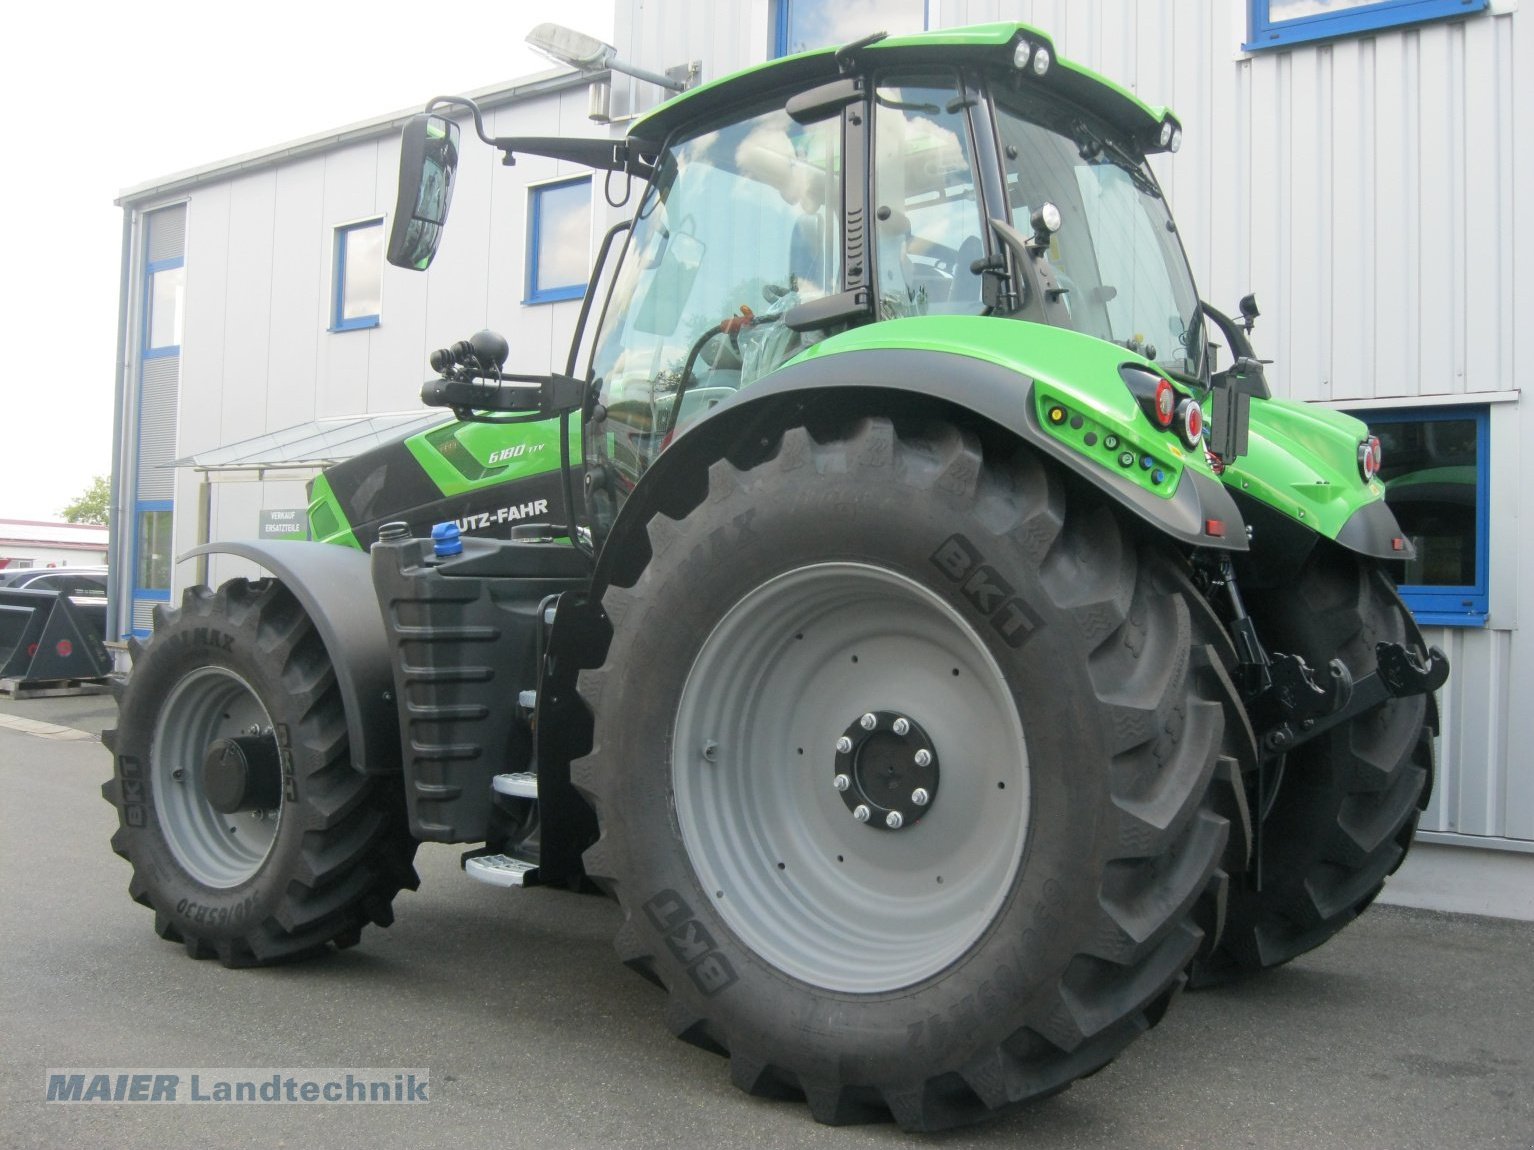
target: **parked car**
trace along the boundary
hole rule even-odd
[[[82,566],[78,567],[50,567],[0,571],[0,588],[62,591],[72,596],[103,598],[107,596],[107,568],[103,566]]]

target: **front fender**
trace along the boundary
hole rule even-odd
[[[293,593],[313,622],[330,657],[344,705],[352,764],[357,771],[368,774],[398,773],[402,766],[390,647],[373,588],[370,557],[365,552],[345,547],[294,541],[267,542],[214,542],[192,549],[180,558],[219,553],[245,558],[271,572]]]
[[[824,341],[775,372],[719,404],[686,428],[649,468],[623,506],[604,545],[596,577],[599,586],[616,577],[629,543],[653,514],[706,483],[706,468],[722,455],[750,454],[752,443],[775,435],[807,413],[857,401],[865,406],[875,393],[891,398],[923,397],[961,408],[1008,431],[1097,488],[1129,512],[1182,544],[1242,552],[1248,547],[1242,518],[1232,498],[1204,462],[1183,452],[1171,435],[1157,432],[1145,421],[1117,374],[1117,363],[1136,358],[1120,348],[1067,332],[1080,356],[1043,355],[1031,370],[1022,355],[1005,356],[981,341],[1025,326],[1042,333],[1060,330],[978,317],[925,317],[884,322]],[[1112,431],[1137,447],[1148,445],[1178,480],[1157,493],[1128,478],[1116,462],[1117,452],[1102,446],[1104,433]],[[1056,399],[1084,417],[1075,441],[1044,426],[1040,410]],[[1099,428],[1098,450],[1088,450],[1080,440],[1093,427]],[[1073,377],[1105,378],[1103,385],[1075,386]]]

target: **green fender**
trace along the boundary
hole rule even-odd
[[[1248,452],[1225,468],[1223,479],[1229,488],[1356,552],[1384,559],[1408,559],[1413,551],[1384,500],[1386,487],[1379,479],[1364,481],[1358,455],[1369,434],[1365,423],[1341,412],[1289,399],[1252,400]]]
[[[1185,452],[1176,434],[1157,428],[1144,416],[1117,373],[1121,364],[1155,365],[1118,345],[1063,328],[981,316],[927,316],[906,318],[858,328],[813,345],[788,366],[822,357],[875,348],[941,351],[994,363],[1035,381],[1034,403],[1039,426],[1112,478],[1098,483],[1110,491],[1128,482],[1163,499],[1173,498],[1184,475],[1214,476],[1201,452]],[[1251,404],[1248,452],[1225,468],[1222,478],[1228,488],[1349,549],[1379,558],[1402,559],[1413,552],[1384,501],[1384,483],[1362,479],[1358,450],[1368,436],[1366,424],[1342,412],[1286,399],[1254,399]],[[1137,466],[1120,469],[1115,453],[1102,448],[1111,434],[1136,454]],[[1138,465],[1148,454],[1168,477],[1160,485],[1148,482],[1154,472]],[[1057,402],[1071,414],[1064,425],[1050,424],[1048,406]],[[1088,433],[1096,437],[1096,445],[1085,443]]]

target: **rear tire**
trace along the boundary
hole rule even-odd
[[[165,940],[183,943],[192,958],[218,957],[226,966],[262,965],[355,944],[364,924],[389,925],[396,893],[419,884],[411,862],[417,845],[409,833],[396,779],[363,775],[352,767],[341,698],[326,650],[304,609],[280,582],[234,580],[213,592],[202,586],[187,590],[180,610],[157,614],[154,634],[138,651],[119,702],[120,726],[103,737],[114,753],[115,772],[102,791],[120,815],[112,847],[133,866],[130,894],[155,912],[155,930]],[[228,814],[215,805],[220,789],[204,771],[209,747],[217,741],[242,740],[265,796],[252,807]]]
[[[1431,791],[1436,710],[1431,695],[1392,699],[1266,765],[1269,772],[1282,769],[1282,782],[1264,812],[1262,796],[1252,796],[1253,818],[1265,817],[1262,828],[1262,890],[1242,880],[1233,885],[1225,933],[1218,949],[1194,969],[1194,985],[1205,985],[1282,964],[1326,942],[1372,903],[1388,876],[1402,865]],[[1356,680],[1376,669],[1376,642],[1402,642],[1423,658],[1427,647],[1408,609],[1375,562],[1322,543],[1288,588],[1249,596],[1250,611],[1268,648],[1301,655],[1313,669],[1340,657]]]
[[[956,1126],[1058,1090],[1101,1067],[1160,1017],[1219,909],[1228,826],[1210,797],[1232,708],[1223,637],[1172,557],[1130,541],[1111,509],[1015,446],[987,455],[974,435],[941,424],[896,431],[886,419],[870,419],[818,441],[802,428],[786,433],[770,458],[745,468],[716,462],[703,500],[677,519],[659,516],[648,525],[652,557],[633,587],[608,587],[602,603],[615,633],[604,666],[579,680],[596,716],[593,749],[572,774],[597,811],[603,837],[585,855],[588,873],[614,892],[626,913],[617,948],[629,965],[670,991],[669,1027],[684,1040],[730,1055],[733,1082],[753,1094],[803,1097],[822,1123],[894,1119],[909,1130]],[[880,811],[919,784],[931,794],[893,830]],[[908,776],[913,747],[933,750],[939,776]],[[858,719],[868,713],[878,725],[865,744]],[[874,809],[861,821],[848,790]]]

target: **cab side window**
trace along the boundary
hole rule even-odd
[[[981,280],[970,265],[983,255],[983,226],[975,182],[973,154],[964,103],[954,76],[929,75],[885,77],[876,87],[874,211],[876,243],[875,261],[880,319],[929,314],[978,314],[981,310]]]

